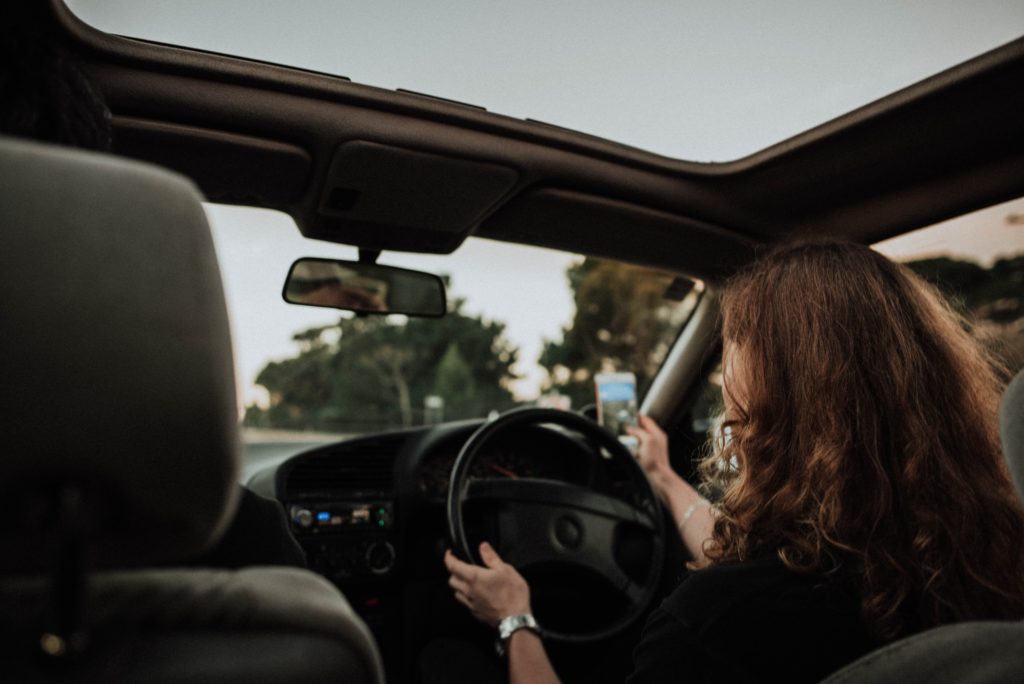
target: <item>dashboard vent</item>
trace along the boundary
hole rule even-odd
[[[399,443],[388,440],[368,440],[328,448],[300,457],[288,473],[285,486],[287,498],[342,493],[350,495],[360,493],[371,495],[388,492],[394,487],[394,465]]]

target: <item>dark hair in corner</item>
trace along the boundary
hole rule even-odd
[[[888,639],[952,621],[1024,618],[1024,513],[1000,450],[997,409],[1002,387],[996,367],[935,290],[907,268],[860,244],[818,241],[778,247],[737,275],[726,287],[722,298],[723,339],[747,370],[744,396],[715,449],[701,467],[707,482],[724,492],[706,552],[712,563],[728,563],[772,552],[796,572],[828,573],[840,570],[857,583],[865,625],[877,638]]]
[[[0,26],[0,134],[16,136],[95,150],[110,150],[112,140],[109,110],[81,70],[74,55],[68,52],[56,37],[50,4],[36,0],[8,0]]]

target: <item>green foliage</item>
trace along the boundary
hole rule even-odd
[[[309,430],[364,431],[420,424],[425,396],[438,392],[445,398],[445,420],[477,417],[515,405],[507,386],[518,351],[503,338],[505,324],[463,314],[463,301],[456,301],[449,314],[440,319],[412,319],[398,323],[394,317],[367,316],[341,319],[337,325],[300,331],[293,338],[301,347],[296,357],[266,364],[255,381],[267,389],[271,399],[269,408],[248,407],[244,423],[251,426]],[[336,335],[337,342],[326,341]]]
[[[571,397],[574,408],[594,401],[593,375],[602,371],[628,371],[636,374],[641,395],[647,389],[675,337],[684,308],[663,296],[674,278],[659,272],[615,262],[588,258],[568,268],[567,276],[576,306],[575,318],[562,330],[562,340],[546,341],[539,362],[548,372],[550,388]]]
[[[477,384],[474,380],[471,368],[460,352],[458,346],[454,343],[449,345],[438,367],[435,382],[434,393],[444,398],[446,403],[445,410],[450,415],[469,415],[479,403],[476,391]]]

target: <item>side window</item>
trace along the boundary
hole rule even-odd
[[[708,439],[717,419],[723,410],[722,387],[722,371],[720,357],[715,357],[706,362],[704,372],[689,398],[688,409],[671,427],[669,437],[670,457],[673,468],[691,483],[698,482],[697,466],[707,453]]]
[[[973,335],[998,359],[1005,365],[1011,376],[1024,368],[1024,197],[974,212],[876,244],[874,249],[905,264],[945,293],[954,307],[964,316]]]

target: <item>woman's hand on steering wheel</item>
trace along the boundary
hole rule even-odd
[[[478,550],[486,567],[482,567],[460,561],[450,550],[445,552],[444,561],[450,574],[449,585],[454,591],[456,600],[466,606],[474,617],[485,624],[495,628],[504,617],[531,613],[530,591],[527,583],[514,567],[504,562],[490,544],[483,542]]]

